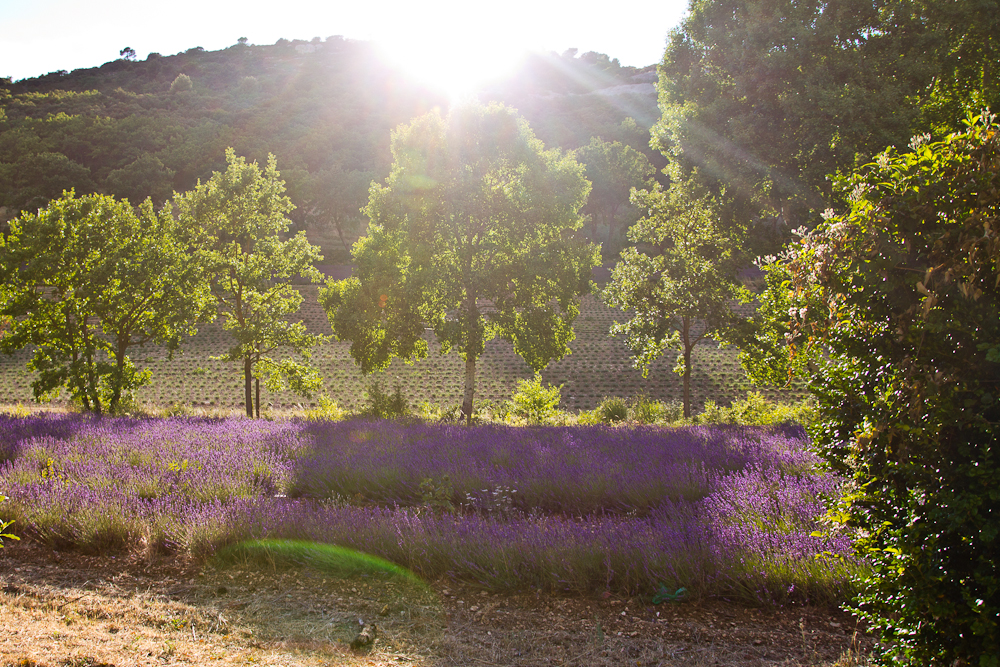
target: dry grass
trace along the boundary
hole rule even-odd
[[[0,666],[23,665],[69,666],[198,664],[431,666],[508,665],[732,665],[744,667],[771,665],[821,665],[843,667],[865,664],[861,657],[870,643],[847,615],[826,608],[748,609],[724,602],[653,606],[647,601],[604,596],[588,599],[531,591],[515,595],[495,595],[442,581],[429,585],[373,576],[339,578],[309,568],[275,569],[247,563],[224,567],[208,567],[177,559],[150,561],[127,555],[92,557],[55,551],[23,541],[0,551]],[[359,619],[378,626],[378,640],[370,651],[354,652],[348,644],[360,629]]]

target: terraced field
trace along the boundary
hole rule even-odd
[[[563,385],[561,408],[571,411],[594,408],[606,395],[627,397],[644,393],[657,400],[668,401],[681,399],[681,377],[673,372],[674,354],[668,354],[652,366],[647,379],[632,367],[624,344],[606,335],[618,312],[606,307],[593,296],[584,297],[571,354],[542,371],[545,382]],[[196,336],[183,342],[181,351],[170,358],[161,347],[148,347],[132,355],[138,364],[148,366],[153,372],[152,384],[139,391],[139,401],[158,408],[178,403],[199,409],[224,412],[242,409],[242,367],[211,358],[224,352],[230,340],[220,322],[204,326]],[[384,376],[388,387],[399,381],[412,406],[424,401],[448,407],[461,403],[464,364],[456,354],[440,355],[433,341],[429,357],[410,365],[395,360]],[[708,399],[724,405],[746,393],[749,385],[736,359],[736,351],[706,340],[695,352],[692,382],[694,403],[699,407]],[[350,343],[329,342],[314,350],[313,360],[325,379],[326,394],[348,410],[362,406],[364,388],[370,380],[361,375],[349,354]],[[508,400],[518,380],[531,377],[531,370],[505,341],[491,341],[477,368],[477,402]],[[0,405],[31,402],[30,376],[25,368],[30,352],[23,351],[11,356],[0,355]],[[330,334],[326,315],[317,302],[318,286],[304,286],[302,316],[312,332]],[[263,394],[261,402],[278,411],[313,406],[314,402],[288,392]],[[803,392],[766,390],[767,397],[791,400],[803,397]]]

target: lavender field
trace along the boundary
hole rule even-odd
[[[818,470],[801,428],[695,427],[674,429],[589,427],[462,427],[361,420],[337,422],[103,418],[66,414],[25,417],[0,416],[0,490],[9,500],[0,505],[0,519],[15,521],[14,531],[56,547],[98,552],[129,550],[150,554],[180,553],[203,559],[246,539],[279,538],[334,544],[384,558],[427,578],[447,576],[494,590],[537,588],[582,593],[609,591],[644,594],[684,587],[692,597],[717,596],[754,603],[827,602],[844,599],[851,570],[864,566],[852,560],[849,535],[828,534],[817,520],[842,481]]]

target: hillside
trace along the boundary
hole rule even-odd
[[[327,253],[327,260],[341,260],[364,223],[357,209],[367,200],[368,183],[388,175],[390,131],[399,124],[435,108],[447,109],[448,99],[440,92],[410,83],[399,70],[384,61],[372,44],[332,37],[324,41],[283,41],[267,46],[240,44],[216,52],[196,47],[170,57],[152,53],[145,61],[119,59],[94,68],[58,72],[14,82],[0,79],[0,223],[25,210],[34,210],[70,187],[81,193],[97,191],[139,201],[149,196],[159,203],[223,167],[225,147],[233,146],[238,154],[263,162],[273,152],[296,209],[292,219]],[[527,58],[509,78],[492,82],[480,94],[481,101],[499,101],[518,108],[547,146],[570,150],[587,144],[592,135],[626,143],[661,161],[648,147],[648,129],[657,115],[654,66],[640,70],[622,66],[604,54],[570,52],[561,55],[540,53]]]

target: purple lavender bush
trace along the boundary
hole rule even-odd
[[[244,420],[91,418],[74,416],[0,418],[0,486],[11,499],[0,508],[0,520],[16,520],[21,533],[57,547],[102,552],[116,548],[188,553],[202,558],[247,539],[284,538],[335,544],[380,556],[428,577],[449,575],[497,590],[530,586],[578,592],[604,590],[647,594],[661,586],[686,588],[695,595],[719,595],[757,602],[842,600],[850,569],[864,566],[852,559],[847,536],[815,537],[826,498],[836,493],[841,481],[818,471],[801,430],[729,427],[670,429],[447,427],[368,421],[333,423],[265,422]],[[427,479],[448,496],[443,502],[427,503]]]

